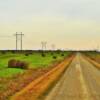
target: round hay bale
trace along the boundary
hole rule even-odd
[[[8,61],[8,67],[16,67],[17,61],[18,60],[12,59]]]

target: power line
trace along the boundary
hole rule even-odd
[[[41,43],[42,47],[42,50],[46,50],[46,48],[47,42],[43,41]]]
[[[18,33],[20,32],[16,32],[16,34],[14,34],[16,37],[16,50],[18,50],[18,40],[20,40],[20,49],[21,51],[23,48],[23,38],[24,34],[21,33],[23,32]],[[20,36],[20,39],[19,38]]]

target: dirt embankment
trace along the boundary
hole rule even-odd
[[[100,63],[95,60],[89,56],[85,55],[82,56],[94,65],[94,66],[100,70]]]
[[[19,92],[17,93],[13,96],[12,96],[10,100],[38,100],[38,96],[39,98],[51,85],[54,81],[55,81],[61,76],[65,69],[66,69],[73,59],[75,55],[74,55],[70,57],[65,59],[64,61],[59,64],[51,70],[44,75],[40,77],[34,81],[29,84],[29,85]]]

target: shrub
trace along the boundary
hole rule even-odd
[[[14,67],[18,67],[16,68],[21,67],[21,61],[17,60],[16,62],[16,66]]]
[[[13,59],[12,58],[9,62],[8,60],[8,67],[13,68],[18,68],[27,69],[29,67],[29,63],[25,62],[26,61],[21,61]]]
[[[57,56],[53,56],[53,59],[57,59]]]
[[[14,59],[12,59],[8,61],[8,67],[16,67],[16,65],[17,61]]]
[[[61,54],[61,56],[64,56],[64,54]]]
[[[51,54],[52,55],[54,55],[53,51]]]
[[[2,54],[6,54],[6,51],[1,51]]]
[[[28,63],[24,61],[25,62],[21,62],[21,65],[23,69],[28,69],[29,65],[29,63]]]
[[[59,54],[61,53],[61,50],[57,50],[56,53]]]
[[[26,52],[25,56],[29,56],[28,52],[27,54]]]
[[[45,57],[46,56],[43,52],[42,55],[42,57]]]
[[[13,54],[17,52],[14,50],[12,50],[11,53],[13,53]]]

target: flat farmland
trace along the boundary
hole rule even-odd
[[[10,52],[8,52],[4,54],[1,53],[0,56],[0,77],[4,77],[9,76],[15,74],[24,72],[24,69],[12,68],[8,68],[8,61],[11,59],[13,59],[25,61],[29,63],[29,68],[30,68],[34,69],[47,67],[51,64],[57,61],[59,61],[63,59],[63,58],[69,54],[68,52],[60,53],[60,54],[56,52],[55,53],[49,52],[43,53],[43,54],[38,52],[26,53],[20,53],[14,54]]]
[[[68,58],[64,59],[63,61],[50,71],[43,75],[43,77],[41,77],[36,80],[32,82],[23,89],[15,94],[16,95],[11,96],[11,100],[68,100],[100,100],[100,68],[99,57],[98,60],[98,61],[96,60],[99,55],[99,52],[98,52],[92,51],[94,52],[78,52]]]
[[[60,51],[47,51],[43,52],[39,51],[24,51],[22,52],[18,51],[20,52],[10,51],[1,51],[0,54],[0,100],[7,100],[10,96],[23,88],[32,81],[40,76],[44,74],[53,68],[54,66],[55,65],[59,63],[64,60],[64,58],[68,57],[71,53],[72,52]],[[28,67],[26,68],[19,66],[13,67],[11,66],[10,68],[9,63],[10,60],[16,60],[18,62],[23,62],[28,63]]]

